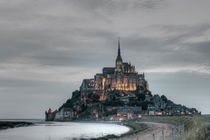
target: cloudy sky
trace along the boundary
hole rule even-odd
[[[50,107],[55,110],[70,97],[73,90],[78,90],[83,78],[92,78],[95,73],[100,73],[103,66],[113,66],[117,53],[117,37],[121,38],[122,59],[135,65],[138,72],[145,72],[151,90],[153,94],[163,94],[176,103],[185,105],[189,107],[195,107],[204,113],[210,113],[210,20],[209,16],[210,10],[210,1],[204,0],[58,0],[0,0],[0,118],[44,118],[44,111]]]

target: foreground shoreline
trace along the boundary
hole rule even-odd
[[[18,121],[0,121],[0,130],[2,130],[12,128],[23,127],[33,125],[33,123],[32,122]]]
[[[154,139],[150,137],[154,134],[155,136],[155,140],[160,140],[158,139],[162,137],[161,136],[166,138],[172,136],[176,136],[177,139],[177,134],[179,135],[178,139],[181,140],[206,140],[209,135],[210,137],[210,117],[204,116],[182,116],[160,117],[156,117],[152,116],[154,117],[142,117],[141,119],[137,119],[125,121],[118,122],[106,121],[74,121],[72,122],[89,123],[108,123],[122,125],[128,127],[130,130],[125,133],[118,136],[113,134],[114,135],[109,135],[102,137],[96,138],[92,138],[92,140],[116,140],[120,139],[124,140],[128,139],[139,140],[143,140]],[[33,125],[35,123],[24,121],[8,121],[4,120],[6,121],[0,121],[0,130],[3,129],[20,127]],[[179,129],[178,131],[176,130]]]

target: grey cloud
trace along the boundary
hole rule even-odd
[[[208,73],[210,65],[209,51],[209,31],[210,23],[208,15],[203,12],[210,10],[204,6],[204,1],[193,1],[190,6],[188,1],[183,2],[163,0],[75,0],[63,0],[59,1],[53,0],[48,0],[44,1],[20,0],[15,1],[3,0],[0,4],[0,100],[5,100],[3,105],[7,105],[11,112],[7,113],[4,109],[0,108],[0,111],[4,113],[0,118],[13,115],[19,117],[24,116],[28,111],[37,117],[42,114],[43,110],[51,106],[55,109],[67,99],[71,96],[71,91],[78,89],[83,78],[91,78],[97,72],[101,72],[102,66],[113,66],[115,60],[117,48],[117,38],[121,36],[121,44],[123,60],[132,62],[140,72],[147,70],[159,69],[159,71],[169,68],[179,69],[171,73],[148,73],[148,80],[154,92],[167,89],[168,96],[171,96],[173,100],[183,103],[181,91],[174,87],[181,79],[183,86],[178,89],[188,86],[184,83],[190,83],[192,90],[186,90],[185,93],[190,92],[200,99],[196,94],[194,86],[198,85],[198,89],[205,88],[202,92],[206,93],[209,89],[206,85],[209,77]],[[24,107],[24,102],[29,105],[28,101],[34,99],[41,100],[40,106],[33,100],[31,106],[36,113],[31,112],[28,107],[25,112],[13,114],[12,111],[17,110],[14,98],[18,98],[19,108]],[[185,74],[180,74],[184,67],[190,68]],[[190,12],[186,9],[195,9],[196,5],[198,9]],[[174,83],[168,84],[166,83],[174,79]],[[189,75],[192,70],[197,72]],[[175,98],[176,91],[179,98]],[[193,105],[190,101],[187,105]],[[204,112],[208,112],[205,107]],[[199,19],[195,17],[199,15]],[[71,77],[74,82],[71,82]],[[169,93],[172,91],[173,95]]]
[[[163,65],[174,66],[178,65],[182,66],[186,65],[201,64],[209,65],[209,55],[204,55],[205,53],[208,54],[209,48],[209,41],[191,42],[187,42],[187,43],[184,41],[192,39],[196,37],[200,37],[206,39],[204,32],[209,29],[209,25],[208,24],[206,25],[194,26],[188,27],[184,25],[182,26],[171,25],[166,26],[166,25],[161,26],[153,25],[157,30],[161,29],[165,32],[166,36],[150,37],[140,37],[132,36],[124,39],[125,45],[125,46],[129,46],[128,52],[130,52],[130,50],[136,50],[136,51],[132,53],[134,55],[141,60],[145,61],[146,65],[152,66],[158,66]],[[172,34],[170,35],[167,38],[167,34]]]
[[[97,8],[98,9],[108,12],[119,12],[134,9],[134,10],[136,9],[140,10],[142,8],[146,8],[150,9],[161,8],[164,4],[164,6],[166,5],[166,1],[164,0],[132,0],[128,1],[124,0],[103,0],[99,1],[95,0],[86,0],[88,1],[79,0],[77,1],[73,1],[76,5],[85,9],[94,10],[98,12]]]
[[[186,45],[188,49],[191,49],[196,52],[202,54],[200,55],[205,55],[209,56],[210,50],[210,41],[200,41],[202,42],[188,43],[184,44]]]

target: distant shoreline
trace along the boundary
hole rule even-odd
[[[0,130],[2,130],[12,128],[23,127],[33,125],[33,123],[32,122],[18,121],[2,121],[1,119],[0,124]]]

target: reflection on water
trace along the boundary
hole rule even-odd
[[[38,124],[31,126],[27,127],[23,127],[11,129],[3,130],[0,131],[0,140],[68,140],[84,138],[86,139],[91,138],[100,137],[105,135],[112,134],[119,135],[128,131],[130,129],[124,126],[114,124],[96,123],[89,123],[69,122],[54,122],[52,123]]]

